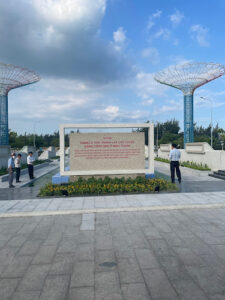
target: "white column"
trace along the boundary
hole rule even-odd
[[[150,174],[154,174],[154,123],[150,123],[149,125],[148,132],[148,166]]]
[[[64,130],[64,126],[62,125],[60,125],[60,175],[63,175],[64,174],[65,166],[65,143]]]

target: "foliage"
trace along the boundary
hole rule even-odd
[[[155,124],[154,133],[155,145],[157,145],[157,136],[158,138],[158,145],[163,144],[172,143],[176,143],[179,148],[183,148],[183,133],[180,128],[179,121],[174,119],[172,119],[165,122],[154,122]],[[13,149],[20,149],[25,145],[32,146],[34,141],[34,135],[25,133],[24,135],[19,135],[15,132],[9,130],[9,143]],[[59,147],[59,133],[58,131],[51,134],[39,135],[35,134],[35,143],[37,147],[47,147],[52,146]],[[206,142],[210,144],[211,136],[211,128],[210,124],[207,128],[194,124],[194,130],[195,142]],[[221,128],[217,124],[213,129],[213,149],[221,149],[221,142],[225,140],[225,130]],[[148,128],[140,128],[136,131],[145,133],[145,144],[148,144]],[[65,134],[65,144],[67,148],[69,145],[69,138],[68,134]],[[149,123],[149,121],[146,122]]]
[[[180,166],[181,166],[194,169],[204,171],[209,171],[211,170],[208,166],[207,164],[203,164],[205,165],[201,164],[203,163],[199,164],[193,162],[188,161],[184,162],[180,162]],[[170,163],[170,160],[158,157],[156,157],[155,160],[158,161],[168,163]]]
[[[22,148],[25,145],[29,146],[33,146],[34,142],[34,135],[25,133],[24,135],[18,135],[16,132],[9,130],[9,143],[11,147],[11,148],[18,149]],[[43,147],[47,147],[52,146],[59,147],[59,133],[58,131],[51,134],[39,135],[35,134],[35,143],[37,147],[38,148]],[[69,145],[69,137],[67,133],[65,136],[65,144],[67,148]]]
[[[118,193],[135,193],[154,192],[156,187],[158,187],[162,190],[176,190],[176,186],[173,184],[163,179],[147,179],[144,177],[139,176],[134,179],[129,178],[125,179],[124,177],[120,178],[112,178],[106,177],[103,179],[96,179],[93,177],[86,180],[86,179],[79,178],[77,181],[64,185],[58,185],[49,183],[42,188],[40,190],[39,196],[61,196],[67,192],[68,196],[89,195],[94,194],[94,195]]]

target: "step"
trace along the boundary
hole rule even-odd
[[[209,173],[208,175],[212,177],[220,179],[225,180],[225,176],[217,174],[214,174],[217,172],[213,173]]]
[[[218,170],[217,172],[220,174],[225,176],[225,170]]]
[[[220,171],[214,171],[213,174],[218,175],[225,177],[225,173],[224,173]]]

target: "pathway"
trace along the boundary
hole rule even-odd
[[[117,196],[41,199],[3,201],[0,202],[0,280],[1,300],[11,299],[16,300],[47,300],[51,299],[58,300],[168,300],[188,299],[207,300],[225,299],[225,191],[215,193],[199,193],[155,194]]]

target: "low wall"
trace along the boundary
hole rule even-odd
[[[41,154],[38,159],[40,160],[51,159],[51,158],[56,156],[56,154],[55,147],[51,147],[53,146],[50,147]]]
[[[181,157],[180,161],[182,162],[187,161],[194,162],[198,164],[207,164],[208,167],[213,171],[219,170],[220,169],[225,170],[225,151],[212,149],[208,143],[188,143],[190,144],[186,144],[186,149],[179,149],[181,153]],[[166,159],[170,158],[169,157],[169,150],[165,151],[165,145],[163,145],[163,152],[161,149],[161,144],[158,153],[158,157]],[[168,148],[166,149],[169,149],[169,145],[168,143]]]
[[[34,171],[44,167],[48,166],[50,162],[47,162],[37,165],[34,166]],[[0,182],[4,182],[8,180],[8,174],[1,176],[0,177]],[[28,173],[28,169],[26,168],[27,169],[22,169],[21,171],[21,175]],[[15,177],[15,173],[14,171],[14,175]]]

